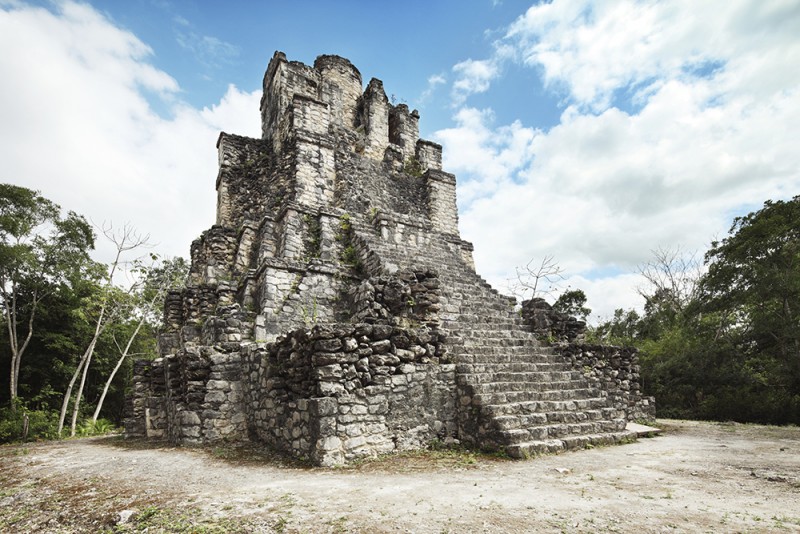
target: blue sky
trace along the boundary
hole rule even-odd
[[[214,143],[219,130],[257,137],[261,79],[274,50],[284,51],[290,59],[310,63],[321,53],[348,57],[365,79],[380,78],[389,96],[420,110],[422,136],[444,144],[444,169],[457,174],[461,236],[474,242],[477,270],[501,290],[527,261],[553,255],[568,277],[561,285],[584,288],[597,317],[609,316],[616,307],[641,306],[637,268],[657,249],[681,250],[701,257],[712,239],[725,236],[733,216],[758,208],[767,199],[786,199],[800,193],[800,0],[689,1],[583,0],[523,1],[289,2],[193,2],[158,0],[67,2],[0,0],[0,159],[4,164],[4,181],[30,187],[97,222],[130,223],[151,236],[161,254],[187,256],[189,243],[214,221],[216,162]]]
[[[274,50],[281,49],[291,59],[311,64],[319,54],[330,53],[346,57],[361,70],[365,83],[373,76],[382,80],[390,96],[420,110],[426,116],[421,125],[423,136],[449,126],[452,112],[448,92],[432,90],[429,78],[439,76],[446,80],[452,67],[466,58],[482,55],[520,13],[520,3],[480,1],[467,4],[457,0],[401,2],[393,6],[385,2],[347,1],[265,2],[174,2],[153,0],[91,2],[92,6],[121,28],[129,30],[154,50],[149,62],[173,77],[180,87],[180,98],[199,109],[217,102],[230,84],[247,91],[259,90],[265,68]],[[499,120],[510,122],[521,117],[548,126],[556,124],[560,115],[559,97],[545,90],[539,77],[528,69],[513,69],[519,82],[525,84],[542,104],[532,106],[516,105],[514,99],[520,95],[514,84],[500,84],[489,94],[475,95],[475,106],[493,105]],[[151,105],[162,114],[169,114],[169,108],[157,98],[151,98]]]

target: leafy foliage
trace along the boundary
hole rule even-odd
[[[591,309],[586,307],[587,299],[585,294],[581,289],[569,290],[565,292],[558,297],[553,305],[554,310],[585,320],[591,313]]]
[[[596,328],[592,335],[607,341],[638,346],[645,391],[656,396],[661,416],[673,417],[777,423],[800,423],[800,196],[788,201],[767,201],[762,209],[735,219],[727,238],[713,243],[705,258],[706,273],[699,269],[694,260],[660,250],[642,272],[651,285],[642,292],[646,302],[643,317],[632,311],[617,310],[614,317]]]
[[[51,410],[29,410],[19,403],[14,409],[7,407],[0,408],[0,443],[19,441],[36,441],[53,439],[57,437],[57,413]]]
[[[93,266],[88,254],[94,246],[94,233],[84,218],[72,212],[62,218],[58,206],[35,191],[10,184],[0,184],[0,300],[3,320],[6,326],[9,358],[9,401],[13,411],[18,393],[22,359],[33,337],[36,317],[43,301],[71,282],[82,278],[85,271]]]
[[[184,284],[188,268],[184,259],[162,260],[155,255],[108,266],[92,261],[88,255],[94,245],[94,231],[84,218],[71,212],[62,217],[59,207],[35,191],[7,184],[0,184],[0,302],[3,306],[2,326],[6,335],[0,339],[0,369],[9,370],[0,375],[0,442],[21,439],[48,439],[56,435],[59,417],[58,408],[89,342],[97,335],[96,327],[104,309],[108,321],[94,341],[94,357],[86,370],[82,390],[85,401],[75,412],[81,424],[77,433],[96,433],[122,420],[125,390],[131,375],[130,361],[119,354],[155,357],[155,333],[161,322],[165,291]],[[131,250],[143,241],[126,226],[122,232],[111,236],[124,239],[116,243],[121,251]],[[107,224],[102,230],[107,237],[114,229]],[[124,266],[118,279],[112,275],[118,266]],[[26,419],[29,431],[23,432]]]

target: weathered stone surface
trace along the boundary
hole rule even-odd
[[[419,113],[388,101],[381,81],[372,78],[364,91],[360,72],[344,58],[321,55],[312,67],[291,61],[277,51],[264,75],[261,140],[223,133],[218,139],[217,221],[192,244],[189,283],[185,289],[166,295],[159,360],[134,363],[133,392],[128,401],[125,433],[188,443],[254,439],[325,466],[392,451],[423,447],[435,440],[446,443],[468,442],[522,456],[534,452],[619,441],[626,420],[653,417],[654,402],[640,393],[637,356],[626,349],[565,345],[554,352],[543,350],[531,329],[549,338],[579,341],[582,324],[553,313],[544,302],[525,303],[522,320],[513,310],[514,300],[499,294],[474,272],[471,244],[459,238],[455,176],[441,170],[441,145],[419,139]]]

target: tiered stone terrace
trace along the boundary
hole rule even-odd
[[[457,441],[522,457],[533,454],[628,440],[627,421],[654,417],[654,401],[641,396],[635,351],[561,343],[558,347],[544,347],[514,307],[514,299],[499,294],[474,272],[471,244],[459,238],[455,177],[441,169],[441,146],[419,138],[418,112],[390,104],[379,80],[372,79],[364,89],[359,71],[343,57],[320,56],[312,67],[289,60],[277,51],[266,70],[261,108],[263,139],[253,139],[222,133],[218,142],[217,223],[192,244],[192,265],[187,289],[169,294],[165,304],[165,330],[160,339],[161,359],[137,362],[125,433],[186,443],[201,443],[222,440],[258,440],[321,465],[335,465],[360,457]]]

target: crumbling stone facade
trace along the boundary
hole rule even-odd
[[[499,294],[474,272],[471,244],[459,238],[455,176],[442,170],[441,146],[419,138],[419,113],[389,102],[380,81],[373,78],[364,88],[360,72],[344,58],[321,55],[312,66],[289,61],[277,51],[266,70],[261,105],[262,139],[254,139],[223,133],[218,139],[217,221],[192,244],[189,286],[166,297],[160,359],[136,362],[125,433],[186,443],[206,443],[221,440],[256,440],[322,465],[335,465],[360,457],[455,441],[502,450],[514,456],[628,439],[626,420],[653,416],[653,403],[639,394],[635,354],[611,350],[558,350],[541,345],[532,329],[514,309],[514,299]]]

